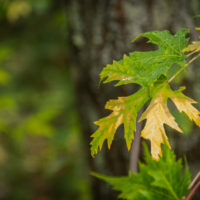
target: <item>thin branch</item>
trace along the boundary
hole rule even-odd
[[[192,181],[188,187],[188,189],[191,189],[200,176],[200,170],[195,176]]]
[[[186,65],[186,67],[194,61],[199,57],[200,57],[200,54],[198,54],[198,55],[191,59]]]
[[[130,163],[129,170],[133,172],[138,172],[138,163],[140,151],[140,143],[141,139],[140,134],[142,127],[142,122],[138,122],[138,120],[141,116],[142,113],[144,109],[143,107],[139,112],[137,118],[136,130],[134,134],[135,136],[135,138],[132,144],[132,146],[130,156]]]
[[[190,200],[192,196],[193,196],[197,189],[200,185],[200,181],[197,182],[197,183],[193,188],[189,194],[186,198],[185,200]]]
[[[200,57],[200,54],[199,54],[193,58],[187,63],[185,65],[183,69],[182,67],[179,71],[175,72],[177,73],[175,74],[169,79],[168,83],[169,83],[177,77],[187,66],[193,62],[199,57]]]

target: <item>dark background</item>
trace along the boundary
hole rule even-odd
[[[134,50],[147,50],[156,48],[146,44],[146,39],[139,39],[134,45],[130,41],[142,32],[167,29],[174,33],[180,28],[187,28],[191,29],[190,37],[194,40],[198,39],[198,32],[193,28],[200,25],[200,18],[195,15],[200,15],[200,0],[194,0],[60,0],[0,0],[0,199],[7,200],[110,200],[117,199],[117,192],[113,192],[110,186],[90,176],[90,171],[94,171],[108,175],[127,175],[129,170],[137,171],[136,161],[143,156],[140,147],[140,141],[137,132],[133,147],[134,151],[128,152],[123,137],[123,128],[119,129],[109,152],[104,144],[102,151],[93,159],[90,155],[89,144],[91,140],[90,135],[98,128],[92,123],[110,112],[103,108],[108,99],[120,96],[126,96],[136,91],[139,87],[134,85],[123,86],[115,88],[113,83],[99,86],[99,74],[104,66],[114,59],[119,60],[124,54]],[[170,141],[178,157],[186,155],[193,177],[200,169],[200,129],[190,122],[185,115],[180,115],[175,110],[174,115],[184,130],[185,134],[180,134],[166,127]],[[183,85],[187,86],[185,93],[199,102],[200,98],[200,60],[198,60],[183,73],[171,85],[175,88]],[[193,199],[200,200],[200,194],[196,195]],[[138,124],[139,130],[143,124]]]

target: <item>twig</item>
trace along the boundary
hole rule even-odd
[[[175,78],[177,78],[175,77],[181,73],[179,72],[182,72],[185,68],[199,57],[200,57],[200,54],[199,54],[193,58],[187,63],[185,64],[184,68],[181,68],[178,72],[177,70],[176,74],[171,77],[168,82],[169,83]]]
[[[138,163],[140,151],[140,134],[142,127],[142,122],[138,122],[137,120],[135,135],[135,138],[132,144],[132,146],[130,156],[130,163],[129,170],[133,172],[138,172]],[[142,113],[144,109],[143,107],[139,112],[137,118],[138,119],[140,118]]]
[[[200,185],[200,181],[197,182],[197,183],[193,188],[189,194],[186,198],[185,200],[190,200],[192,196],[193,196],[197,189]]]
[[[188,187],[188,189],[191,189],[197,180],[200,176],[200,170],[195,176],[192,181]]]
[[[193,51],[186,55],[187,58],[194,54],[198,52],[198,50],[194,50],[196,51]]]

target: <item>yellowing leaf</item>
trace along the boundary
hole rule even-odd
[[[193,58],[187,63],[185,60],[186,56],[183,52],[190,52],[187,56],[200,51],[200,41],[194,42],[186,48],[188,40],[185,36],[188,30],[182,29],[173,35],[167,31],[156,31],[140,34],[137,38],[142,36],[148,38],[148,42],[152,43],[158,46],[157,50],[141,52],[136,51],[124,56],[120,61],[113,61],[113,63],[106,66],[102,71],[100,75],[102,81],[106,83],[114,81],[118,81],[115,86],[123,85],[132,83],[136,83],[142,86],[140,90],[134,94],[128,97],[120,97],[116,100],[112,100],[108,101],[105,108],[113,111],[110,115],[94,123],[100,127],[92,134],[91,151],[92,156],[94,156],[102,146],[105,140],[107,140],[108,148],[110,148],[116,131],[120,125],[124,125],[124,136],[129,150],[134,137],[133,133],[136,128],[136,121],[137,113],[146,102],[151,98],[153,98],[149,106],[142,116],[141,120],[147,119],[146,124],[142,132],[141,136],[151,141],[151,151],[153,158],[158,159],[161,154],[161,144],[165,142],[169,145],[168,139],[165,132],[164,125],[165,124],[180,132],[182,132],[169,111],[167,105],[167,99],[171,97],[180,112],[185,112],[191,120],[194,120],[197,125],[200,125],[199,112],[197,109],[192,106],[193,100],[187,98],[179,91],[172,91],[168,84],[175,76],[189,64],[195,60],[200,54]],[[173,65],[175,64],[182,68],[178,71],[167,81],[168,77],[167,74]]]
[[[100,148],[101,149],[104,142],[107,138],[108,148],[110,148],[115,133],[118,127],[122,124],[124,124],[125,139],[127,144],[128,149],[130,149],[133,138],[134,140],[134,136],[133,134],[136,128],[136,121],[137,113],[146,102],[149,99],[148,94],[145,88],[143,88],[139,90],[139,91],[132,95],[128,97],[120,97],[116,100],[112,100],[108,101],[105,107],[105,108],[113,111],[110,115],[94,123],[99,126],[99,127],[96,132],[90,136],[94,138],[93,139],[91,143],[91,153],[93,157],[98,152],[98,148]]]
[[[165,142],[167,143],[169,147],[170,147],[167,136],[166,135],[165,130],[163,125],[166,124],[180,132],[182,132],[175,121],[173,116],[170,113],[167,106],[166,101],[167,100],[166,96],[167,95],[162,92],[160,92],[151,102],[147,109],[146,110],[143,114],[141,118],[141,120],[147,119],[145,126],[141,133],[141,136],[146,139],[150,140],[151,144],[151,152],[152,156],[154,159],[158,159],[161,154],[161,144]]]
[[[192,120],[199,126],[200,126],[200,112],[193,106],[192,105],[192,104],[197,103],[197,102],[190,98],[186,96],[181,92],[176,92],[172,93],[170,97],[171,99],[174,103],[180,112],[185,112],[188,117]]]
[[[187,47],[182,50],[183,54],[185,52],[191,52],[187,55],[188,57],[198,52],[200,52],[200,41],[193,41],[192,43],[187,46]],[[200,55],[198,55],[190,61],[188,62],[190,63],[198,57],[200,56]],[[200,30],[200,28],[196,27],[198,28],[194,28],[197,30]]]
[[[187,47],[183,49],[183,52],[192,52],[192,54],[200,51],[200,41],[193,41],[192,44],[188,45]]]
[[[183,88],[180,89],[176,91],[171,90],[169,86],[164,83],[160,85],[157,89],[155,87],[152,93],[153,99],[150,104],[146,110],[143,114],[140,120],[148,119],[147,120],[145,126],[141,133],[141,136],[146,139],[150,140],[151,144],[151,152],[152,156],[154,159],[158,159],[161,154],[161,144],[165,142],[170,146],[166,135],[165,130],[163,125],[165,124],[176,130],[180,132],[182,132],[182,131],[178,126],[174,119],[174,118],[169,111],[167,105],[167,99],[169,98],[173,101],[177,108],[180,112],[185,112],[185,114],[199,126],[200,126],[200,113],[192,104],[197,102],[186,96],[182,93]]]

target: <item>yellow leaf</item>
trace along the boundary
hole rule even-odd
[[[170,147],[167,136],[166,135],[165,130],[163,125],[166,124],[180,132],[182,132],[175,121],[173,116],[170,113],[166,104],[166,98],[164,94],[161,91],[151,102],[147,109],[146,110],[143,114],[140,120],[147,119],[145,126],[141,133],[141,136],[146,139],[150,140],[151,144],[151,153],[153,158],[155,159],[159,159],[159,155],[161,155],[161,144],[165,142]]]
[[[182,50],[182,52],[191,52],[186,56],[188,57],[198,52],[200,52],[200,41],[193,41],[192,43],[187,46],[187,47]],[[199,31],[200,29],[198,26],[197,28],[194,28]],[[194,57],[191,61],[195,60],[196,58],[194,60]],[[199,56],[198,54],[197,58]]]
[[[181,92],[177,93],[173,93],[170,97],[171,99],[174,103],[180,112],[185,112],[190,119],[191,120],[193,120],[199,127],[200,125],[200,112],[193,106],[192,105],[192,104],[197,103],[197,102],[181,93]]]
[[[146,110],[143,114],[140,120],[141,120],[147,119],[145,126],[141,133],[141,136],[146,139],[150,140],[151,144],[151,153],[153,158],[155,159],[159,159],[159,154],[161,157],[161,144],[165,142],[169,147],[170,147],[167,136],[166,135],[165,130],[163,125],[165,124],[176,130],[180,132],[182,132],[182,131],[178,126],[170,112],[167,106],[167,99],[169,98],[173,101],[177,108],[180,112],[185,112],[185,114],[199,126],[200,126],[200,113],[192,104],[197,102],[190,98],[186,96],[182,93],[183,88],[179,88],[181,89],[174,91],[168,86],[170,85],[160,85],[162,86],[158,88],[159,89],[154,91],[153,97],[154,97],[150,104]]]
[[[200,41],[193,41],[192,44],[188,45],[187,47],[183,49],[183,52],[192,52],[192,54],[200,51]]]

